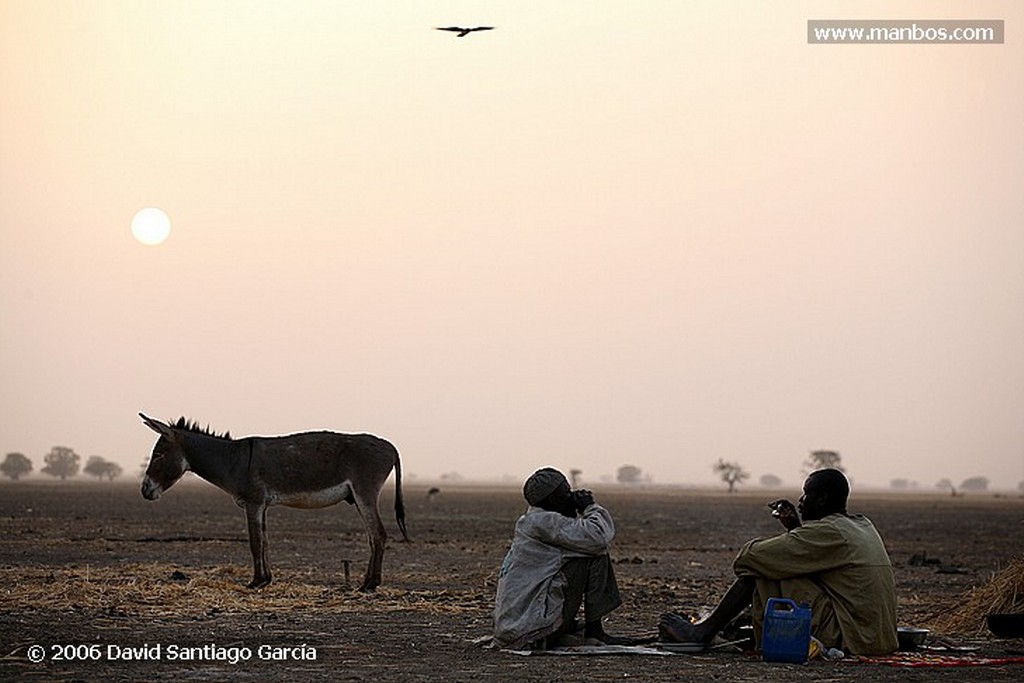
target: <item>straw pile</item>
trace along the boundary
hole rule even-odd
[[[975,588],[955,602],[952,607],[934,617],[927,626],[932,630],[941,633],[973,635],[983,635],[987,633],[986,614],[1024,613],[1024,558],[1018,557],[1012,559],[1008,567],[994,575],[987,584]]]
[[[155,563],[73,568],[36,567],[0,567],[0,602],[5,610],[99,611],[114,615],[158,617],[202,616],[221,613],[272,612],[288,613],[300,607],[306,613],[378,612],[415,611],[433,613],[460,613],[492,609],[494,596],[475,590],[407,590],[383,587],[372,593],[360,593],[341,586],[315,582],[317,577],[280,572],[271,585],[256,591],[245,588],[248,572],[238,567],[186,568],[182,571],[172,565]]]

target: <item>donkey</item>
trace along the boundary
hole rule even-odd
[[[285,436],[232,439],[228,433],[217,435],[181,418],[172,426],[139,413],[145,425],[160,435],[154,447],[141,487],[143,498],[156,500],[189,470],[232,496],[237,504],[245,510],[254,572],[249,588],[261,588],[271,582],[266,527],[266,510],[271,504],[310,509],[334,505],[343,500],[356,506],[366,528],[370,549],[370,558],[360,591],[371,591],[381,584],[382,565],[387,535],[378,510],[379,494],[392,469],[395,473],[396,495],[394,504],[397,523],[403,537],[407,542],[399,454],[390,442],[368,434],[342,434],[324,431],[299,433]]]

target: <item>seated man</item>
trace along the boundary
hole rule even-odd
[[[788,531],[775,537],[752,540],[743,546],[734,562],[734,570],[738,578],[712,613],[703,621],[692,623],[677,614],[663,615],[660,625],[661,638],[667,641],[708,643],[730,621],[751,605],[756,643],[759,648],[765,604],[770,597],[782,597],[810,605],[812,610],[812,634],[825,645],[860,655],[889,654],[897,649],[896,600],[892,567],[883,543],[872,523],[863,515],[848,515],[846,509],[850,485],[840,470],[824,469],[808,475],[798,506],[803,525],[792,503],[782,500],[772,502],[773,513]]]
[[[596,504],[590,491],[572,491],[564,475],[551,468],[542,468],[528,478],[524,486],[524,496],[530,507],[516,522],[513,540],[499,574],[494,615],[494,644],[507,649],[546,648],[556,645],[561,637],[576,630],[576,615],[582,602],[585,616],[584,637],[606,644],[627,644],[626,640],[605,634],[601,619],[620,605],[621,601],[607,548],[615,533],[612,517],[605,508]]]

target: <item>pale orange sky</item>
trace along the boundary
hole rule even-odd
[[[155,441],[135,413],[169,419],[182,414],[238,436],[318,429],[374,432],[397,443],[408,471],[424,479],[455,471],[469,478],[524,477],[537,466],[579,467],[591,483],[631,463],[661,482],[714,483],[711,463],[722,457],[796,485],[809,450],[838,449],[853,479],[878,485],[905,477],[930,490],[940,478],[990,477],[993,488],[1016,488],[1024,477],[1024,9],[1019,2],[503,2],[63,2],[0,0],[0,453],[23,451],[37,465],[54,444],[120,461],[132,477]],[[817,19],[1005,19],[1004,45],[807,45],[806,20]],[[156,248],[135,242],[128,226],[136,210],[160,206],[173,221],[170,238]],[[453,24],[498,26],[462,39],[432,29]]]

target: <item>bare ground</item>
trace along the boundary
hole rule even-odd
[[[529,657],[482,649],[470,641],[489,632],[496,569],[504,555],[514,522],[525,506],[517,490],[492,488],[449,488],[429,500],[425,487],[406,487],[411,544],[389,541],[383,588],[370,595],[355,592],[368,554],[357,512],[345,505],[315,512],[275,508],[268,515],[274,583],[259,592],[245,589],[251,569],[243,515],[226,495],[202,483],[180,484],[155,504],[143,500],[134,485],[28,482],[0,486],[0,680],[238,680],[458,681],[497,680],[522,681],[698,680],[761,681],[766,675],[786,680],[871,681],[1024,680],[1024,665],[907,669],[847,661],[791,665],[765,664],[739,651],[673,656]],[[731,559],[749,537],[778,533],[779,527],[766,513],[765,502],[783,492],[750,492],[731,495],[693,491],[610,487],[595,494],[613,512],[619,529],[612,553],[625,603],[607,622],[610,632],[635,635],[653,633],[660,613],[669,610],[698,613],[729,586]],[[896,568],[902,625],[924,625],[941,611],[956,608],[965,593],[1024,552],[1024,498],[859,495],[855,493],[850,509],[871,516],[883,535]],[[1024,650],[1024,641],[995,639],[981,630],[973,634],[935,634],[993,657]],[[43,661],[30,661],[31,645],[42,645]],[[152,659],[126,660],[127,647]],[[346,584],[342,560],[351,561],[351,580]],[[390,518],[391,494],[387,492],[381,507]]]

